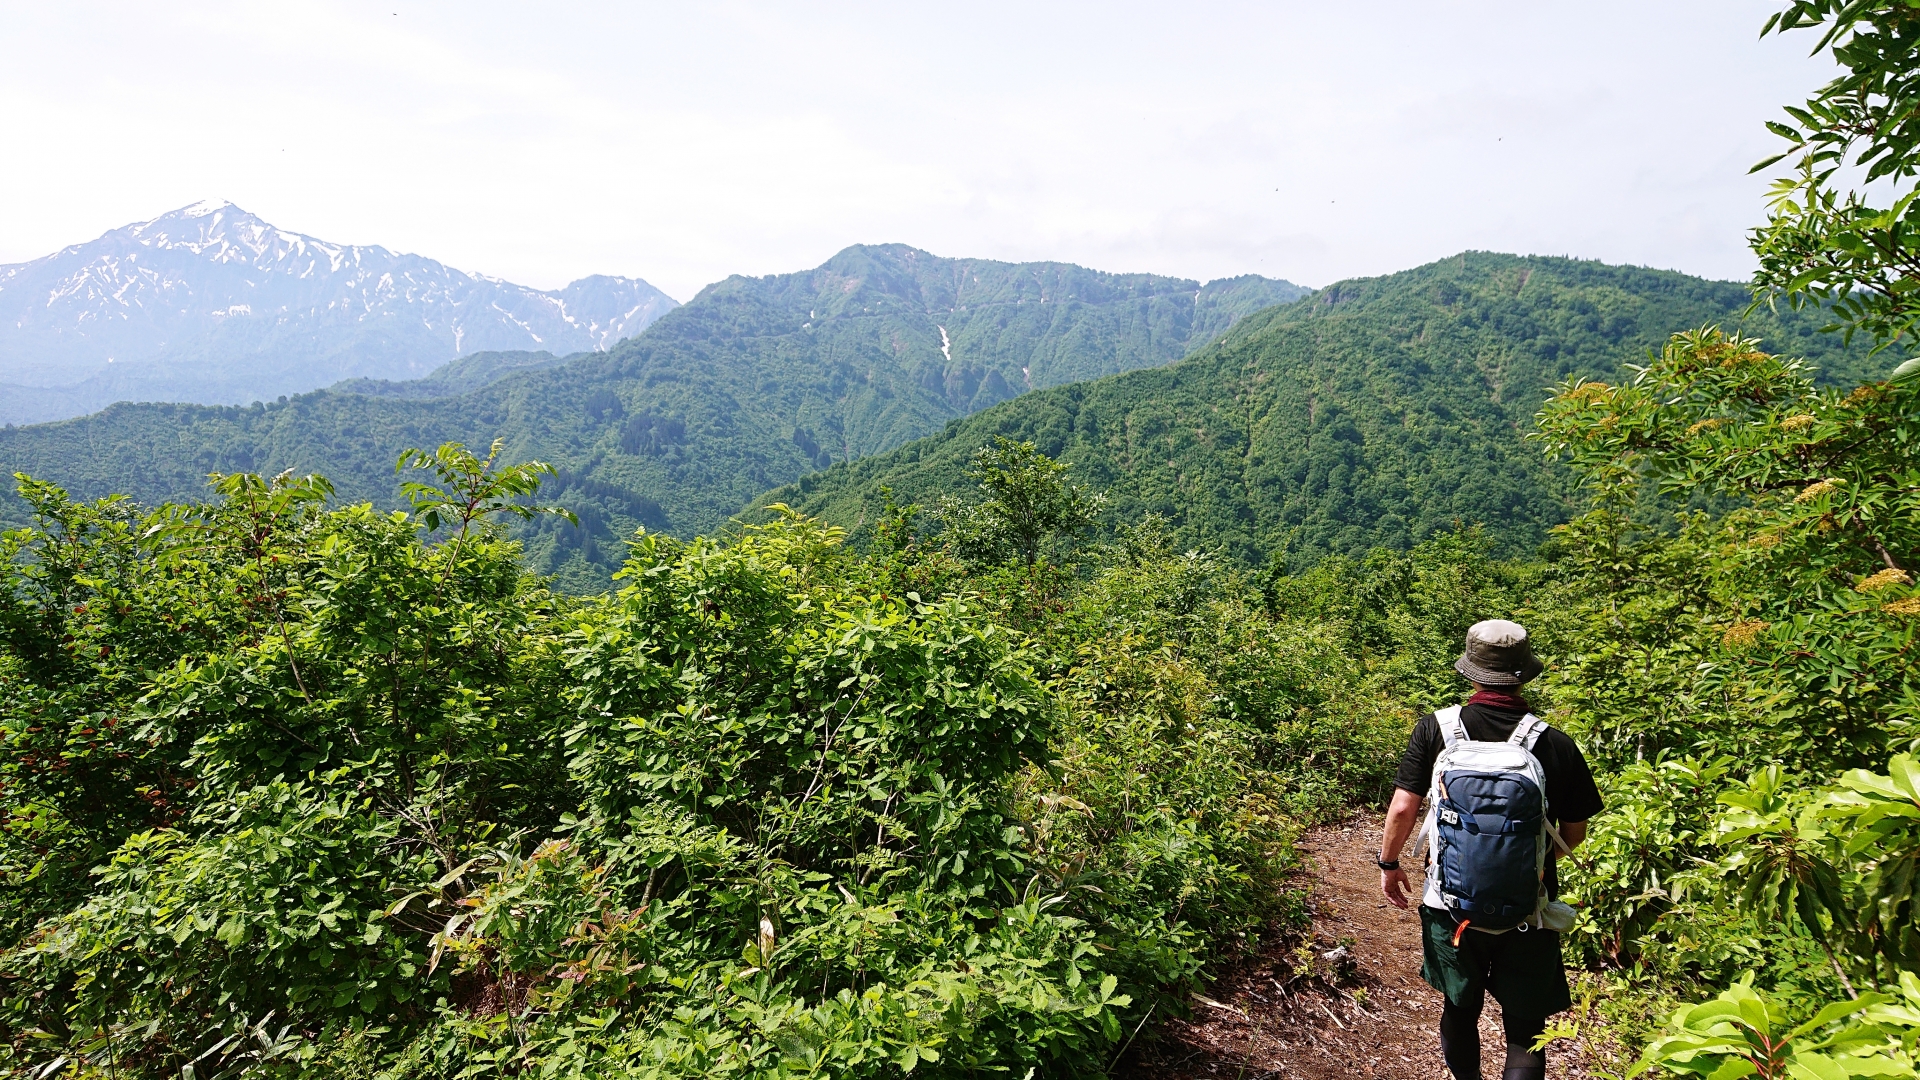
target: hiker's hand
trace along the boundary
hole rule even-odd
[[[1406,870],[1381,870],[1381,889],[1388,902],[1400,909],[1404,910],[1408,908],[1409,879]]]

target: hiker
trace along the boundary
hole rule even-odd
[[[1545,1052],[1531,1049],[1549,1017],[1572,1006],[1557,931],[1568,927],[1573,911],[1557,901],[1555,858],[1584,840],[1587,820],[1602,809],[1602,800],[1583,755],[1571,738],[1534,717],[1518,689],[1542,671],[1523,626],[1503,619],[1473,624],[1455,668],[1475,689],[1464,705],[1425,716],[1416,724],[1398,770],[1379,859],[1382,890],[1390,904],[1408,908],[1408,875],[1398,862],[1426,798],[1431,804],[1426,824],[1427,874],[1419,911],[1423,930],[1423,979],[1445,995],[1440,1031],[1443,1056],[1455,1080],[1482,1078],[1478,1022],[1487,990],[1501,1003],[1507,1053],[1502,1080],[1545,1080]]]

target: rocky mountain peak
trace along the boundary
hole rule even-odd
[[[602,349],[639,332],[677,303],[641,279],[595,275],[557,290],[538,290],[380,247],[336,244],[278,227],[228,201],[203,201],[113,230],[40,259],[0,267],[0,420],[19,423],[74,416],[123,399],[243,404],[309,390],[348,378],[409,379],[460,356],[480,351],[543,350],[560,355]]]

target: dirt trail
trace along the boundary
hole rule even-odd
[[[1308,1078],[1315,1080],[1448,1080],[1436,1032],[1442,999],[1420,979],[1420,934],[1418,913],[1392,908],[1379,893],[1374,857],[1379,848],[1381,820],[1367,815],[1341,825],[1313,830],[1300,844],[1313,877],[1309,902],[1311,934],[1277,942],[1264,954],[1222,977],[1193,1007],[1192,1016],[1160,1025],[1157,1039],[1130,1052],[1118,1073],[1127,1078],[1166,1080]],[[1560,1042],[1548,1053],[1550,1078],[1597,1077],[1587,1046]],[[1489,996],[1482,1021],[1484,1071],[1498,1078],[1505,1061],[1498,1006]],[[1422,875],[1413,872],[1416,897]]]

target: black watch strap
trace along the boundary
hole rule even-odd
[[[1402,869],[1398,859],[1392,860],[1378,859],[1377,857],[1376,862],[1380,869],[1390,871],[1396,871]]]

